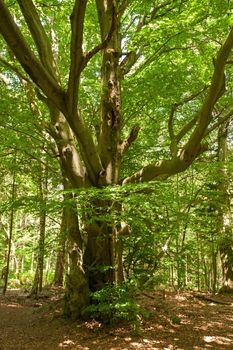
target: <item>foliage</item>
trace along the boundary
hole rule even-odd
[[[133,280],[121,284],[116,286],[108,286],[102,289],[91,294],[92,304],[86,307],[83,311],[83,317],[93,318],[102,322],[106,324],[118,322],[122,320],[126,320],[129,321],[136,326],[139,325],[142,314],[142,310],[135,300],[136,285]]]
[[[33,1],[46,35],[38,36],[37,41],[48,38],[57,72],[48,72],[47,77],[56,79],[64,104],[69,98],[69,89],[74,87],[74,96],[78,96],[77,106],[70,108],[61,108],[62,113],[72,110],[71,115],[65,115],[66,121],[60,122],[50,105],[57,108],[59,103],[45,94],[49,91],[37,85],[37,80],[29,77],[5,42],[0,41],[0,79],[1,95],[0,118],[0,169],[1,175],[0,198],[0,269],[5,266],[10,225],[9,213],[14,214],[10,283],[14,286],[19,279],[24,286],[30,284],[36,267],[41,212],[46,214],[46,228],[44,256],[46,260],[44,284],[53,278],[56,257],[63,244],[65,272],[69,272],[72,259],[66,251],[72,252],[80,243],[74,240],[81,231],[83,255],[93,235],[87,230],[94,224],[107,228],[111,234],[117,230],[121,233],[122,223],[129,228],[116,238],[116,243],[123,246],[122,254],[126,283],[112,287],[108,286],[92,294],[92,303],[83,313],[109,323],[122,318],[135,322],[139,320],[141,311],[132,296],[136,284],[139,288],[166,286],[176,288],[192,288],[213,290],[215,282],[220,286],[221,272],[218,252],[222,236],[220,225],[221,214],[227,207],[219,187],[223,178],[220,170],[223,165],[218,160],[218,129],[223,120],[227,120],[232,128],[232,52],[224,67],[226,86],[224,95],[214,101],[209,124],[204,131],[199,146],[208,145],[208,152],[190,152],[192,167],[179,175],[179,169],[165,166],[164,172],[155,177],[158,181],[125,185],[124,179],[141,169],[139,182],[144,180],[142,174],[148,166],[155,169],[174,161],[184,161],[183,152],[187,151],[188,141],[200,119],[200,112],[207,97],[216,65],[216,57],[228,33],[232,18],[229,2],[217,0],[191,1],[119,1],[114,3],[126,6],[119,24],[119,50],[113,55],[116,60],[120,102],[120,120],[116,136],[116,147],[111,145],[113,128],[109,132],[109,115],[101,116],[103,111],[108,105],[106,96],[112,83],[109,79],[107,86],[103,86],[103,75],[111,65],[109,60],[104,64],[104,53],[113,52],[102,45],[102,50],[92,57],[84,69],[82,65],[76,70],[75,83],[70,85],[70,37],[72,36],[70,22],[74,1]],[[100,23],[96,7],[97,2],[89,0],[85,14],[83,33],[83,57],[101,42]],[[6,6],[13,15],[28,45],[44,68],[51,67],[43,61],[51,55],[44,45],[37,45],[17,2],[5,1]],[[69,235],[69,226],[60,219],[63,212],[71,206],[74,210],[78,223],[76,232]],[[106,173],[118,159],[120,166],[116,181],[109,180]],[[113,265],[100,263],[92,269],[104,274],[114,270]],[[194,124],[177,143],[175,153],[172,147],[179,133],[194,120]],[[12,176],[16,172],[16,199],[11,197]],[[83,186],[76,183],[78,167],[83,167]],[[115,147],[116,152],[110,161],[101,150],[102,145],[107,154]],[[122,157],[117,153],[125,141],[129,144]],[[66,122],[69,128],[69,138],[63,138],[63,128]],[[141,132],[129,142],[131,133],[135,126]],[[232,173],[232,155],[228,160],[228,172]],[[232,149],[232,133],[230,129],[227,141]],[[82,159],[79,163],[69,163],[69,159],[78,160],[77,153]],[[84,124],[87,128],[79,133],[79,127]],[[71,155],[73,149],[77,152],[72,159]],[[101,160],[100,169],[94,167]],[[81,50],[78,50],[75,59],[79,57]],[[75,114],[78,119],[72,123]],[[217,275],[214,282],[214,268]],[[107,177],[99,182],[102,175]],[[41,194],[40,188],[47,190]]]

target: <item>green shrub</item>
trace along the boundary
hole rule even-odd
[[[110,324],[123,319],[131,322],[135,324],[135,325],[139,324],[140,318],[142,313],[139,305],[135,301],[133,295],[134,295],[135,287],[132,283],[128,282],[117,286],[108,286],[104,288],[99,291],[92,293],[91,297],[92,303],[87,307],[83,310],[83,316],[96,319],[106,324]]]

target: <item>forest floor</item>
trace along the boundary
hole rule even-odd
[[[61,293],[54,289],[36,300],[27,297],[26,293],[20,290],[8,290],[5,296],[0,295],[0,350],[53,350],[57,349],[80,350],[139,350],[159,349],[168,350],[175,349],[179,350],[200,349],[233,349],[233,296],[227,295],[215,295],[212,300],[203,299],[204,295],[198,296],[191,292],[178,293],[170,292],[165,296],[160,292],[149,292],[140,296],[138,301],[145,308],[150,311],[150,318],[141,321],[141,327],[135,330],[131,325],[124,322],[114,326],[105,326],[96,321],[82,322],[70,322],[61,318]]]

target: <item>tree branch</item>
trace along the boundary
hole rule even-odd
[[[8,68],[16,74],[19,78],[24,80],[30,83],[31,83],[31,81],[28,77],[28,76],[25,75],[20,71],[21,70],[11,64],[2,57],[0,57],[0,62],[4,64],[4,66]]]
[[[122,17],[125,11],[129,4],[129,0],[122,0],[122,2],[119,7],[118,12],[118,16],[121,17]]]
[[[224,43],[221,47],[218,53],[215,64],[212,78],[208,93],[205,99],[201,109],[199,113],[198,123],[185,147],[186,157],[194,159],[199,149],[200,143],[204,136],[207,128],[211,121],[213,117],[212,113],[215,105],[218,99],[224,94],[225,90],[225,66],[228,58],[231,52],[233,45],[233,29],[232,27]]]
[[[176,154],[177,150],[177,142],[175,137],[173,125],[174,123],[174,115],[179,105],[180,104],[174,103],[171,108],[170,115],[169,113],[168,126],[168,131],[170,139],[170,149],[172,156]]]
[[[139,125],[135,125],[132,129],[127,139],[124,140],[119,146],[119,151],[121,156],[127,151],[130,146],[136,139],[140,130],[140,126]]]
[[[180,152],[180,153],[168,160],[164,160],[154,164],[150,164],[140,170],[128,178],[124,179],[123,184],[138,182],[149,181],[155,179],[164,179],[172,175],[183,171],[189,167],[199,154],[206,150],[206,146],[201,144],[201,142],[205,136],[208,127],[213,117],[212,113],[216,103],[225,90],[225,86],[224,71],[227,60],[232,50],[233,44],[233,28],[231,28],[227,38],[218,53],[211,82],[208,93],[205,99],[198,115],[198,121],[196,127],[190,137],[184,148]]]
[[[98,45],[84,55],[84,59],[82,67],[83,70],[92,57],[100,51],[106,48],[112,37],[113,33],[116,28],[116,16],[115,7],[113,7],[112,21],[111,26],[109,32],[104,40]]]
[[[84,61],[83,46],[82,48],[83,43],[83,39],[84,21],[86,9],[87,0],[76,0],[73,9],[73,11],[70,17],[72,34],[71,35],[70,64],[69,78],[68,83],[68,87],[66,95],[67,99],[67,106],[70,118],[72,118],[75,113],[74,112],[77,108],[78,98],[78,94],[80,78],[80,74],[81,74]]]
[[[144,27],[153,21],[157,18],[158,18],[165,15],[165,13],[161,14],[159,14],[160,10],[164,9],[169,6],[173,4],[173,1],[169,0],[165,1],[159,5],[153,7],[149,15],[144,14],[141,16],[136,29],[136,33],[139,33],[142,29]],[[138,44],[137,49],[137,50],[132,51],[127,54],[126,55],[124,59],[121,63],[122,74],[123,76],[130,72],[131,69],[137,61],[140,56],[142,51],[145,44],[143,39],[141,39]],[[171,11],[177,6],[171,6],[173,7],[168,8],[166,13]],[[127,0],[125,1],[127,4]],[[153,56],[154,58],[154,53]]]
[[[24,69],[29,75],[36,85],[38,85],[45,94],[57,105],[59,109],[64,110],[65,107],[63,102],[64,94],[57,82],[45,68],[37,58],[27,44],[21,32],[12,17],[8,9],[3,0],[0,0],[0,32],[3,36],[6,42]]]
[[[53,52],[47,35],[41,22],[37,11],[32,1],[33,0],[17,0],[21,10],[35,43],[41,60],[41,62],[55,80],[57,77],[56,72],[57,70],[55,61],[53,57]]]
[[[190,121],[185,125],[182,128],[176,136],[174,133],[173,125],[174,123],[174,116],[177,109],[184,104],[193,100],[201,94],[207,89],[206,85],[202,90],[192,94],[191,95],[184,98],[180,101],[175,103],[172,105],[169,117],[168,124],[168,128],[169,136],[171,141],[170,148],[172,156],[175,156],[177,152],[177,146],[180,141],[193,127],[196,123],[198,119],[198,115],[197,115]]]
[[[231,118],[233,117],[233,109],[231,110],[224,116],[220,118],[219,119],[219,120],[206,130],[205,135],[205,137],[211,133],[211,132],[215,130],[222,124],[227,121]]]
[[[198,112],[188,123],[183,126],[183,127],[176,136],[177,145],[181,140],[195,125],[199,117],[199,116]]]

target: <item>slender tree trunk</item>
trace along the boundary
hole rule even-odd
[[[56,286],[63,286],[64,280],[65,260],[67,233],[66,214],[67,208],[63,207],[62,214],[60,230],[58,240],[58,246],[56,262],[54,278],[53,284]]]
[[[30,294],[31,296],[35,296],[40,292],[42,291],[43,283],[43,279],[44,257],[45,246],[44,248],[45,241],[46,221],[46,207],[47,185],[48,176],[47,172],[47,168],[44,168],[40,163],[40,168],[39,189],[40,210],[39,221],[39,236],[37,256],[37,265],[32,288]]]
[[[212,255],[212,294],[214,294],[215,296],[216,291],[217,275],[217,252],[213,251],[215,250],[213,248]]]
[[[9,272],[10,262],[11,253],[12,239],[13,235],[14,217],[14,208],[13,203],[15,199],[16,195],[16,169],[13,169],[13,175],[12,182],[11,195],[12,205],[10,213],[10,223],[9,228],[8,245],[7,260],[6,267],[4,273],[4,279],[3,294],[5,295],[7,288]],[[15,153],[14,165],[16,165],[16,155]]]
[[[227,167],[228,155],[228,149],[227,138],[228,134],[229,122],[226,122],[220,126],[218,138],[218,158],[220,166],[220,173],[218,186],[219,190],[221,207],[220,205],[219,210],[219,225],[218,223],[219,230],[219,249],[221,261],[222,269],[222,285],[220,291],[225,292],[233,292],[233,235],[231,226],[232,222],[231,213],[230,179],[230,174]]]

